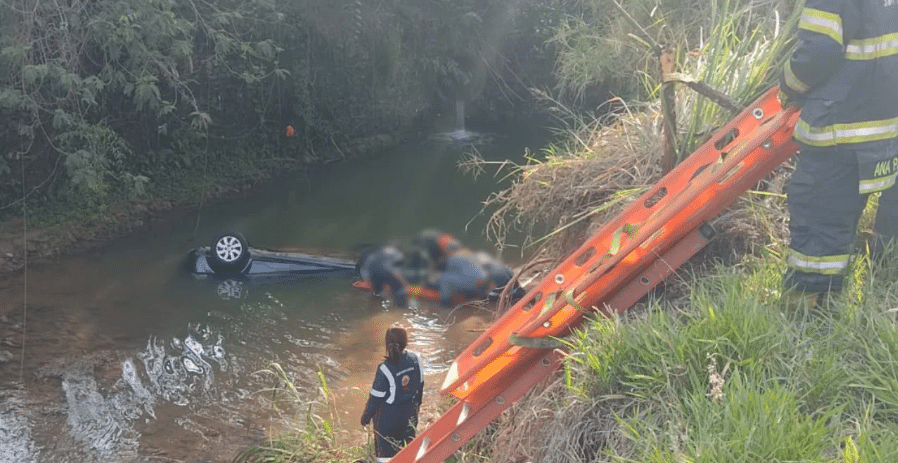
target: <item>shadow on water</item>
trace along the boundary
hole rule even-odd
[[[258,373],[277,361],[309,401],[317,396],[320,372],[337,393],[336,424],[351,439],[359,433],[358,419],[377,364],[382,358],[384,329],[396,322],[410,328],[410,348],[423,353],[431,401],[451,359],[485,327],[487,314],[474,310],[452,312],[424,303],[409,309],[397,309],[352,288],[347,277],[306,278],[266,284],[221,280],[197,281],[182,268],[187,249],[209,244],[221,231],[241,231],[254,247],[274,249],[298,248],[307,253],[347,258],[359,244],[409,239],[422,228],[437,227],[454,234],[473,249],[490,248],[482,232],[486,217],[478,216],[483,198],[499,187],[489,175],[475,180],[459,172],[457,164],[472,139],[484,158],[521,160],[525,148],[539,146],[541,140],[526,131],[516,135],[479,135],[461,144],[433,138],[272,182],[254,196],[210,205],[198,212],[192,211],[93,253],[63,258],[51,264],[28,268],[27,279],[22,273],[0,282],[0,436],[0,462],[92,462],[229,461],[243,448],[276,432],[283,423],[264,398],[276,383],[272,376]]]

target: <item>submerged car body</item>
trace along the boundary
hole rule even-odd
[[[195,248],[189,251],[186,263],[187,270],[197,278],[214,278],[231,280],[276,281],[301,277],[332,276],[344,276],[349,277],[357,275],[355,260],[318,256],[295,252],[283,252],[250,248],[242,234],[232,232],[221,235],[214,240],[212,246]]]
[[[360,279],[359,264],[354,260],[292,252],[277,251],[251,248],[240,233],[228,232],[217,237],[210,246],[191,249],[187,255],[186,270],[199,280],[210,279],[218,283],[218,296],[224,299],[239,299],[245,296],[247,286],[259,283],[288,283],[296,280],[321,277],[343,277],[357,280],[351,285],[356,289],[371,291],[369,283]],[[438,290],[422,281],[421,267],[406,266],[401,269],[409,286],[409,296],[422,300],[439,301],[441,296]],[[497,300],[505,285],[505,280],[490,291],[489,300]],[[515,289],[510,296],[515,300],[523,296],[524,290],[515,283]]]

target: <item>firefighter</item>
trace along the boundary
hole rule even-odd
[[[362,427],[366,426],[373,420],[375,439],[375,452],[378,462],[386,462],[403,447],[414,439],[423,395],[424,380],[421,360],[417,353],[406,350],[407,342],[407,332],[403,327],[392,326],[385,333],[386,358],[378,367],[375,377],[361,420]]]
[[[461,247],[453,247],[448,252],[444,269],[436,279],[434,283],[440,294],[441,305],[448,308],[464,300],[485,299],[489,292],[493,288],[491,276],[484,267],[473,252]]]
[[[793,135],[800,148],[796,167],[786,191],[790,221],[790,241],[785,286],[805,295],[823,295],[842,289],[860,217],[869,194],[881,192],[875,224],[876,242],[888,242],[898,236],[898,189],[893,188],[898,170],[898,49],[894,39],[898,31],[898,0],[806,0],[799,24],[797,47],[786,64],[780,78],[781,100],[786,104],[798,104],[802,110]]]
[[[412,242],[417,247],[424,250],[431,266],[436,271],[441,271],[445,268],[448,257],[450,253],[461,247],[461,243],[451,235],[434,229],[423,230]]]
[[[500,260],[483,251],[476,252],[476,258],[480,264],[489,275],[491,282],[491,286],[489,294],[490,299],[497,299],[507,284],[514,278],[514,272]],[[510,297],[513,301],[519,299],[525,295],[523,288],[515,280]]]
[[[408,306],[407,283],[401,268],[404,255],[394,244],[370,248],[363,252],[357,263],[357,269],[362,279],[369,283],[373,295],[381,296],[385,287],[389,286],[396,300],[396,304],[401,307]]]

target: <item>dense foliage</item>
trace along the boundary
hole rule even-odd
[[[88,211],[129,196],[158,192],[171,177],[206,166],[232,171],[266,158],[317,158],[322,151],[360,137],[406,129],[459,99],[473,102],[494,116],[513,109],[528,97],[527,87],[551,85],[552,58],[542,46],[557,10],[554,2],[505,2],[426,0],[297,0],[289,2],[274,0],[75,0],[64,2],[12,0],[0,3],[0,147],[0,216],[17,215],[25,204],[65,203]],[[288,124],[295,129],[295,138],[284,135]]]
[[[652,61],[652,52],[611,0],[566,1],[402,0],[150,0],[73,0],[65,2],[10,0],[0,3],[0,147],[0,218],[20,214],[23,205],[56,205],[61,211],[90,211],[134,195],[170,196],[173,181],[213,169],[230,175],[267,159],[315,160],[353,139],[384,133],[396,133],[426,123],[437,112],[454,111],[456,100],[462,100],[476,117],[493,121],[536,111],[532,89],[546,91],[576,111],[600,111],[609,94],[627,96],[651,91],[652,81],[638,78]],[[708,18],[718,14],[719,2],[624,0],[617,2],[660,43],[680,49],[680,59],[708,34]],[[285,136],[287,125],[294,127],[296,137]],[[744,3],[786,4],[782,0]]]

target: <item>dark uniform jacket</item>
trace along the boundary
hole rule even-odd
[[[408,351],[403,353],[403,358],[398,366],[388,361],[382,362],[378,367],[362,419],[362,424],[366,423],[379,412],[381,420],[385,422],[395,422],[407,420],[412,416],[390,416],[396,411],[410,409],[400,405],[413,404],[415,419],[423,396],[424,381],[420,358],[416,352]]]
[[[441,303],[445,306],[451,306],[455,295],[460,294],[465,298],[485,297],[490,289],[490,276],[474,254],[466,250],[460,250],[450,255],[446,261],[446,265],[444,270],[434,282],[440,293]]]
[[[799,23],[798,44],[782,75],[780,89],[803,108],[794,132],[795,141],[813,147],[848,145],[859,148],[873,148],[892,142],[898,134],[898,0],[807,0]],[[859,159],[862,167],[860,193],[870,193],[883,190],[894,184],[898,168],[893,159],[867,160]],[[864,149],[868,152],[888,154],[890,149]]]

